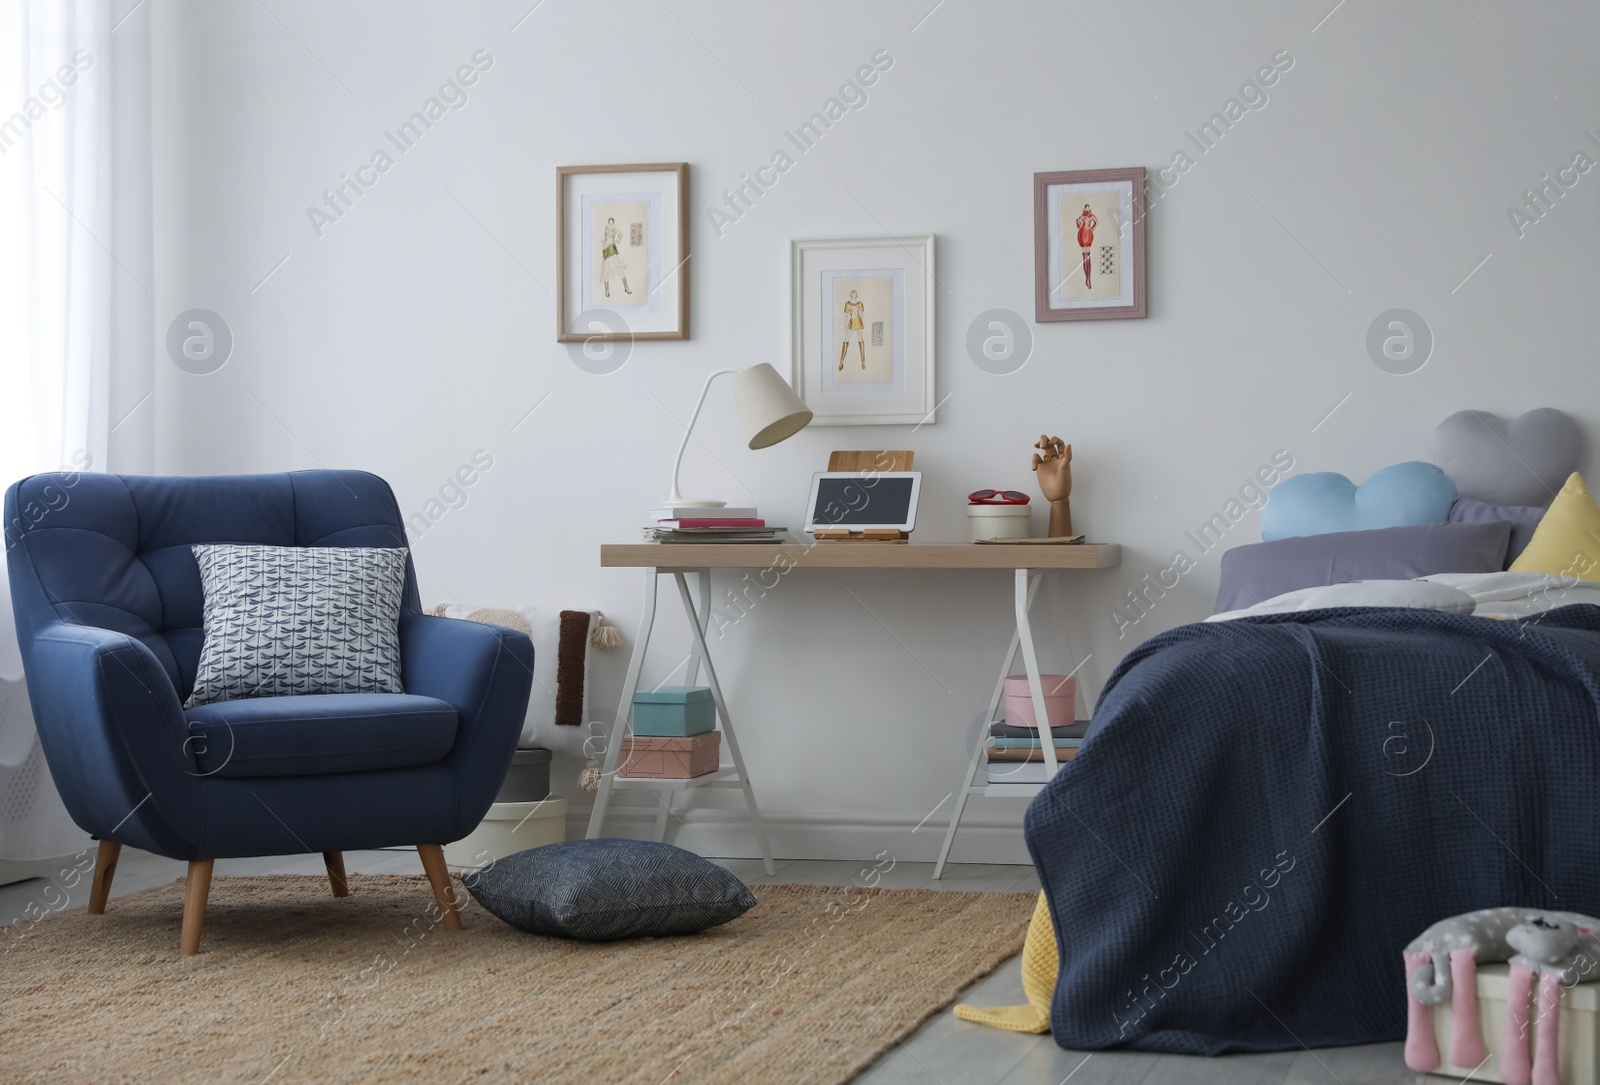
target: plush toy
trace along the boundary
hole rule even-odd
[[[1405,949],[1409,1011],[1405,1056],[1408,1067],[1426,1073],[1441,1064],[1428,1007],[1451,999],[1453,1025],[1449,1061],[1459,1067],[1477,1067],[1487,1058],[1478,1018],[1476,965],[1509,961],[1507,1033],[1499,1070],[1505,1085],[1561,1085],[1557,1053],[1561,988],[1600,977],[1600,920],[1573,913],[1535,911],[1518,907],[1479,910],[1444,920],[1427,929]],[[1537,1047],[1530,1066],[1529,1041],[1529,1005],[1537,985]]]
[[[481,623],[497,625],[531,635],[532,629],[527,619],[517,611],[506,608],[488,607],[469,610],[465,608],[452,608],[448,603],[439,603],[427,612],[430,616],[452,617]]]

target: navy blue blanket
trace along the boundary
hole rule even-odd
[[[1477,908],[1513,905],[1600,914],[1600,607],[1569,606],[1524,623],[1398,609],[1317,611],[1186,626],[1156,636],[1126,657],[1107,684],[1082,750],[1028,808],[1024,833],[1048,898],[1061,953],[1051,1015],[1053,1038],[1065,1048],[1094,1049],[1123,1044],[1142,1050],[1202,1054],[1340,1045],[1401,1039],[1407,1026],[1401,948],[1434,921]]]

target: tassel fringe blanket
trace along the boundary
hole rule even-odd
[[[621,633],[601,612],[540,607],[472,609],[462,605],[441,603],[430,609],[429,614],[501,625],[527,633],[533,639],[535,672],[527,717],[518,746],[524,748],[542,747],[582,758],[584,741],[590,734],[588,692],[590,648],[609,650],[621,645]]]

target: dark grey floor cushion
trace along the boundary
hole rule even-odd
[[[684,849],[663,843],[609,838],[555,843],[502,858],[463,879],[468,890],[485,909],[512,926],[532,933],[595,941],[690,934],[732,920],[757,904],[756,898],[739,878],[723,867]]]

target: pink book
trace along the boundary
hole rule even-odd
[[[760,518],[720,517],[697,517],[693,518],[666,519],[657,521],[657,526],[681,529],[733,528],[742,528],[757,529],[765,527],[765,520]]]

